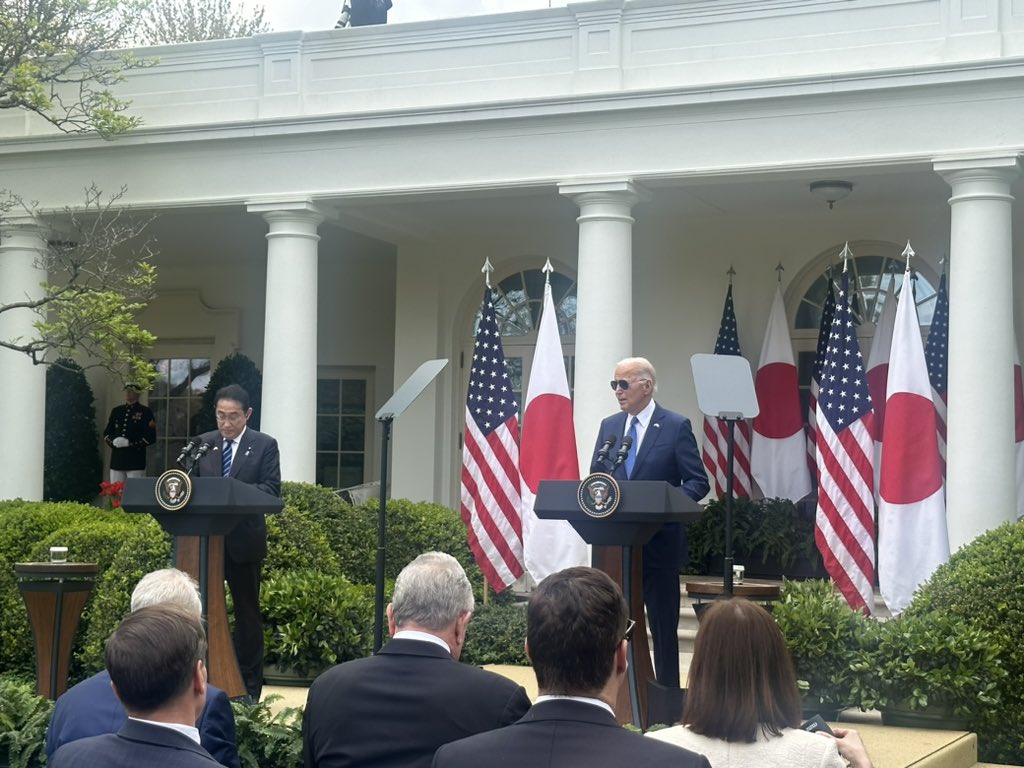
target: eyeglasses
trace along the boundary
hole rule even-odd
[[[627,642],[631,641],[632,635],[636,622],[630,619],[627,624],[627,626],[624,634],[624,638]]]
[[[612,391],[618,390],[616,389],[628,390],[632,382],[635,383],[650,381],[649,379],[637,379],[633,382],[623,379],[609,381]]]
[[[231,423],[238,423],[244,419],[244,414],[241,412],[224,413],[219,411],[215,413],[215,421],[222,423],[226,422]]]

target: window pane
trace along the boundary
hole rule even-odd
[[[167,433],[166,438],[181,437],[187,436],[189,432],[188,402],[178,399],[168,400],[168,416]]]
[[[338,419],[333,416],[317,416],[316,447],[318,451],[336,451],[338,448]]]
[[[190,365],[189,360],[180,360],[176,359],[170,361],[170,370],[169,374],[170,390],[172,396],[183,394],[183,392],[187,387],[189,381]]]
[[[343,417],[341,421],[341,450],[353,452],[363,452],[365,444],[365,419],[361,416],[357,417]]]
[[[334,488],[345,487],[338,484],[337,458],[337,454],[333,453],[317,453],[316,458],[316,482],[321,485],[330,488]]]
[[[335,414],[339,413],[339,382],[335,379],[318,379],[317,384],[317,412],[323,414]]]
[[[342,393],[341,397],[342,405],[342,412],[346,414],[365,414],[367,409],[366,388],[367,384],[365,380],[359,379],[348,379],[342,381],[341,385]]]
[[[364,458],[363,454],[354,454],[350,453],[340,455],[339,487],[349,487],[362,484],[364,481]]]

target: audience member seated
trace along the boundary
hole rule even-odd
[[[143,766],[159,766],[163,768],[215,768],[217,762],[200,744],[200,735],[195,723],[205,704],[207,688],[204,658],[207,650],[206,636],[199,615],[175,605],[163,604],[142,608],[129,614],[106,642],[104,655],[113,688],[129,717],[116,734],[104,734],[75,740],[59,748],[48,762],[51,768],[139,768]]]
[[[646,734],[649,738],[682,746],[707,756],[713,768],[761,768],[768,765],[780,768],[847,768],[871,768],[871,762],[856,730],[835,728],[834,736],[800,730],[801,714],[799,694],[791,657],[776,622],[765,609],[746,599],[735,598],[714,603],[701,617],[689,671],[689,686],[680,725]]]
[[[87,737],[107,733],[117,733],[127,719],[127,714],[112,689],[110,674],[105,670],[72,687],[57,700],[46,738],[46,753],[49,758],[64,744]],[[227,696],[223,690],[208,684],[206,704],[194,725],[199,729],[202,746],[221,764],[230,768],[239,768],[240,764],[236,741],[234,716]],[[163,569],[146,574],[138,583],[131,596],[131,611],[158,604],[178,605],[200,617],[202,606],[196,582],[186,573],[175,569]]]
[[[318,676],[309,690],[303,721],[303,753],[305,768],[336,768],[371,765],[375,768],[427,768],[438,746],[469,735],[501,727],[516,721],[531,705],[523,688],[504,677],[458,662],[474,606],[472,588],[460,563],[448,554],[434,552],[421,555],[403,569],[395,583],[393,601],[386,609],[391,639],[376,656],[342,663]]]
[[[526,649],[534,669],[540,693],[535,704],[521,720],[506,728],[466,738],[439,748],[434,759],[433,768],[531,768],[535,766],[557,766],[567,768],[708,768],[707,760],[691,751],[646,739],[619,726],[612,709],[627,673],[628,609],[618,585],[602,571],[578,566],[545,577],[528,601]]]

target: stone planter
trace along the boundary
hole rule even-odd
[[[273,664],[266,664],[264,667],[264,683],[268,685],[294,687],[309,687],[313,681],[323,670],[318,670],[314,672],[306,674],[301,674],[290,668],[283,668]]]

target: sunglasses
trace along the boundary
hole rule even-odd
[[[634,383],[649,381],[648,379],[639,379],[633,382],[623,379],[609,381],[612,391],[618,390],[616,389],[628,390],[631,384]]]
[[[627,642],[631,641],[632,635],[636,622],[630,619],[627,624],[627,626],[624,634],[624,638]]]

